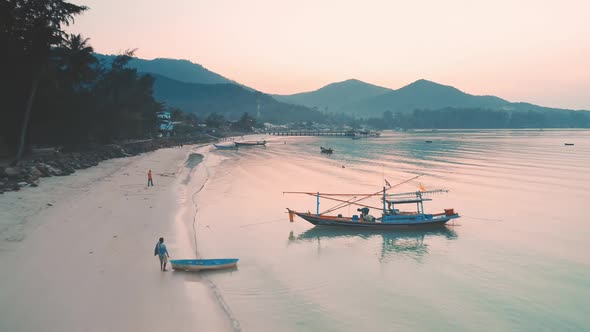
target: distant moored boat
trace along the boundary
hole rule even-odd
[[[237,145],[232,142],[228,143],[216,144],[213,145],[218,149],[235,149]]]
[[[248,146],[265,145],[266,143],[265,139],[260,141],[243,141],[235,142],[235,145],[238,146]]]
[[[332,154],[333,153],[333,149],[332,148],[328,148],[320,147],[321,153],[330,154]]]

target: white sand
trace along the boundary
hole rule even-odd
[[[0,195],[0,331],[222,331],[234,329],[211,289],[209,281],[194,274],[174,272],[160,272],[158,259],[152,255],[157,237],[164,236],[172,258],[189,258],[194,249],[186,231],[179,222],[180,211],[188,213],[186,205],[190,205],[185,180],[190,170],[184,167],[184,161],[193,147],[164,149],[134,157],[103,162],[98,166],[77,172],[71,176],[42,179],[40,186]],[[148,168],[154,172],[154,187],[146,188]]]

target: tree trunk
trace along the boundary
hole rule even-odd
[[[35,77],[32,83],[31,89],[28,98],[25,111],[24,118],[22,125],[20,136],[19,146],[16,158],[16,162],[18,163],[21,161],[24,150],[27,130],[31,112],[33,102],[36,92],[38,86],[41,78],[41,71],[35,76]]]

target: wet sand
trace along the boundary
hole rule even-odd
[[[184,163],[195,146],[164,149],[134,157],[106,161],[95,167],[77,172],[71,176],[42,179],[41,186],[0,195],[0,331],[160,331],[164,330],[185,331],[230,331],[235,329],[219,301],[219,297],[210,281],[198,275],[171,271],[161,273],[157,258],[153,256],[153,249],[158,237],[164,236],[172,258],[187,258],[194,254],[189,236],[185,236],[184,224],[178,220],[180,213],[191,214],[186,187],[192,169],[201,159],[192,157],[189,165]],[[146,187],[148,168],[154,173],[154,187]]]

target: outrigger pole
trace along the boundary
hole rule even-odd
[[[340,193],[325,193],[315,192],[293,191],[284,191],[283,194],[299,194],[316,195],[318,194],[324,196],[324,195],[329,196],[368,196],[366,197],[381,195],[382,191],[383,190],[378,190],[380,191],[370,194],[348,193],[344,194]],[[406,183],[424,175],[425,174],[420,174],[409,179],[389,187],[390,189]]]
[[[365,206],[367,205],[355,204],[370,197],[380,195],[384,192],[385,188],[384,190],[380,190],[372,194],[369,194],[361,195],[365,197],[363,197],[358,199],[351,202],[349,203],[353,205]],[[390,187],[390,189],[399,186],[415,179],[424,175],[425,174],[420,174],[418,175],[413,177],[409,179],[394,185]],[[372,206],[367,206],[378,210],[380,208],[370,207]],[[323,194],[326,195],[330,195],[328,194]],[[357,196],[361,196],[360,194]],[[331,199],[333,198],[328,198]],[[335,200],[337,199],[332,199]],[[340,201],[343,202],[345,201]]]
[[[350,205],[355,205],[359,206],[368,207],[379,210],[379,208],[367,205],[357,203],[361,201],[373,196],[382,195],[385,197],[386,191],[384,186],[383,189],[371,194],[336,194],[315,192],[303,192],[299,191],[287,192],[283,192],[283,194],[305,194],[313,196],[316,196],[316,215],[319,216],[320,214],[319,207],[320,209],[320,197],[327,199],[336,201]],[[364,196],[356,200],[342,200],[326,196]],[[390,189],[406,183],[424,175],[425,174],[420,174],[409,179],[389,187]],[[325,212],[325,214],[334,210],[330,209]],[[383,204],[383,209],[385,212],[385,201]]]
[[[386,195],[391,197],[394,196],[400,196],[413,195],[417,193],[418,192],[422,195],[427,194],[442,193],[446,193],[450,190],[444,189],[433,189],[435,190],[422,191],[412,192],[398,193]]]

